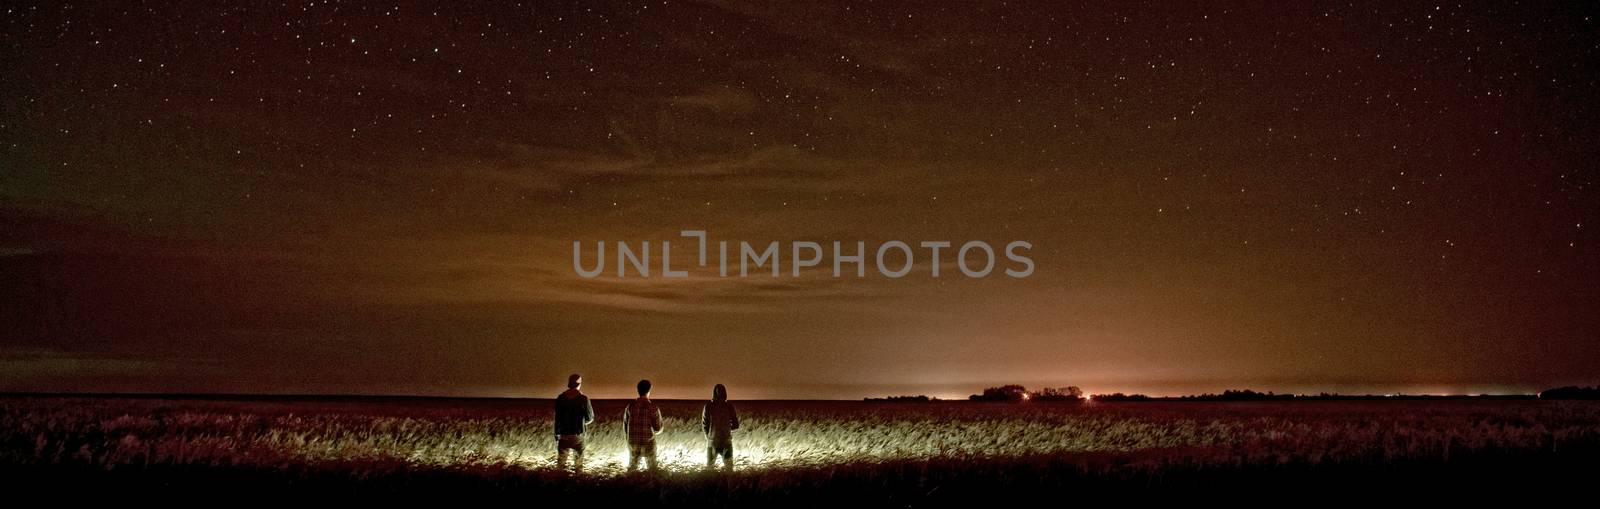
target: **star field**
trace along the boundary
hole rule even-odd
[[[1278,6],[1069,6],[1026,4],[560,2],[484,5],[315,1],[288,3],[7,4],[0,8],[0,226],[0,320],[17,325],[0,335],[1,390],[120,390],[516,394],[579,370],[603,393],[609,379],[656,378],[665,393],[715,379],[774,397],[855,397],[891,392],[964,394],[985,384],[1011,382],[1159,393],[1214,390],[1505,391],[1594,382],[1600,364],[1596,253],[1597,55],[1595,8],[1579,5],[1313,3]],[[672,240],[683,229],[707,229],[715,240],[1030,240],[1040,270],[1029,280],[909,278],[730,280],[702,270],[683,281],[576,278],[571,271],[571,241]]]

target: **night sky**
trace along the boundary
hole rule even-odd
[[[1593,3],[1191,5],[945,3],[532,3],[520,5],[181,1],[0,4],[0,390],[554,396],[570,372],[582,372],[591,395],[621,397],[643,376],[665,397],[705,397],[711,383],[727,383],[734,398],[846,398],[903,393],[958,397],[1001,383],[1176,394],[1237,388],[1305,392],[1520,392],[1600,381],[1600,268],[1597,264],[1600,42]],[[675,263],[695,258],[679,231],[698,229],[727,241],[946,241],[1031,242],[1032,277],[931,277],[925,261],[907,278],[865,277],[719,277],[712,266],[682,278],[579,278],[572,268],[572,241],[673,241]]]

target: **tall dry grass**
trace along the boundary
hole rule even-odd
[[[734,434],[738,468],[746,471],[804,469],[927,461],[983,463],[988,460],[1092,454],[1135,465],[1258,465],[1448,459],[1461,454],[1547,452],[1600,442],[1600,403],[1527,401],[1349,402],[1049,404],[794,402],[743,402],[739,407],[745,426]],[[479,468],[539,472],[555,468],[549,401],[218,401],[84,398],[0,398],[0,463],[11,465],[75,465],[106,469],[239,467],[285,469],[334,464],[345,470],[389,471],[410,468]],[[705,464],[704,439],[699,431],[697,402],[663,402],[666,429],[658,438],[661,462],[670,471],[692,471]],[[587,472],[596,477],[616,476],[626,462],[619,401],[598,403],[599,421],[589,430]]]

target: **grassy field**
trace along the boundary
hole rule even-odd
[[[1019,494],[1055,490],[1177,490],[1199,486],[1319,486],[1334,483],[1384,483],[1401,474],[1412,482],[1491,483],[1534,486],[1594,473],[1600,458],[1600,403],[1525,401],[1382,401],[1234,403],[1196,402],[1051,404],[800,402],[737,402],[746,426],[735,434],[738,469],[730,474],[703,471],[704,439],[697,428],[698,402],[661,402],[667,426],[658,439],[664,471],[655,476],[626,476],[620,401],[597,402],[586,473],[577,477],[555,470],[549,400],[235,400],[13,397],[0,400],[0,465],[18,486],[113,485],[149,490],[219,489],[237,487],[378,493],[464,490],[623,500],[643,497],[662,502],[781,500],[790,502],[846,496],[906,504],[953,498],[980,498],[995,490]]]

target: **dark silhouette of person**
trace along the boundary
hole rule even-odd
[[[711,401],[703,407],[701,418],[703,430],[708,438],[707,468],[714,468],[717,456],[723,457],[725,469],[733,469],[733,460],[732,431],[738,429],[740,425],[736,410],[728,400],[726,387],[722,384],[716,384],[713,389]]]
[[[651,472],[657,471],[657,465],[655,435],[662,430],[662,418],[659,408],[648,398],[652,385],[648,379],[640,381],[637,385],[638,398],[630,402],[624,410],[623,419],[629,446],[629,472],[635,471],[641,458],[645,459]]]
[[[554,431],[556,437],[558,453],[557,463],[558,469],[565,469],[569,450],[575,452],[575,471],[581,473],[583,469],[584,445],[583,437],[585,426],[593,422],[595,415],[589,398],[579,390],[582,380],[580,374],[573,374],[569,376],[566,390],[555,398],[555,408]]]

